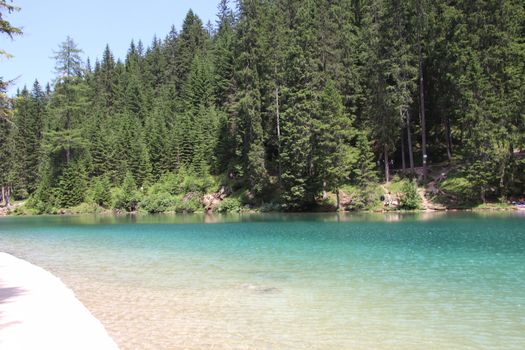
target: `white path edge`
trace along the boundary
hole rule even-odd
[[[108,334],[103,326],[75,296],[72,290],[67,287],[60,279],[42,268],[6,253],[0,252],[0,350],[65,349],[115,350],[119,348]]]

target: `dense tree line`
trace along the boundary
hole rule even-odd
[[[519,156],[525,148],[525,2],[518,0],[437,1],[419,0],[239,0],[234,4],[221,0],[216,25],[206,25],[190,10],[179,32],[173,27],[165,38],[154,38],[149,46],[132,41],[124,60],[116,59],[107,46],[101,59],[85,63],[75,42],[69,36],[56,52],[56,78],[51,85],[21,89],[12,103],[14,128],[1,119],[0,154],[2,185],[11,188],[16,198],[30,198],[33,207],[72,207],[94,196],[99,205],[109,205],[108,193],[114,186],[132,198],[122,199],[131,211],[136,205],[131,193],[149,190],[168,176],[191,174],[196,177],[217,176],[234,189],[246,189],[252,202],[277,201],[286,209],[304,209],[328,191],[336,193],[345,183],[365,187],[380,176],[388,181],[394,168],[409,174],[418,171],[423,181],[429,165],[448,161],[459,165],[460,172],[480,201],[523,193],[525,164]]]

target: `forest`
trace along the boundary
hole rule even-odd
[[[1,98],[0,151],[2,198],[6,203],[23,200],[33,213],[53,213],[62,208],[88,207],[155,212],[204,210],[206,196],[217,200],[217,211],[232,211],[244,207],[291,211],[311,210],[333,194],[339,209],[341,192],[352,198],[341,209],[363,209],[376,200],[379,184],[396,179],[414,179],[410,184],[424,185],[433,166],[448,167],[447,179],[441,182],[440,195],[461,202],[475,203],[505,201],[523,196],[525,183],[525,1],[521,0],[240,0],[234,2],[220,0],[216,23],[205,23],[190,9],[180,29],[173,27],[164,38],[153,37],[150,44],[131,41],[126,57],[118,60],[107,45],[101,58],[84,61],[81,46],[68,36],[53,52],[56,63],[56,78],[51,82],[37,82],[20,90],[11,98]]]

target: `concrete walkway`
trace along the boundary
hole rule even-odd
[[[0,253],[0,349],[5,350],[48,349],[95,349],[99,350],[118,349],[117,345],[109,336],[100,322],[81,304],[72,291],[68,288],[55,276],[43,269],[6,253]]]

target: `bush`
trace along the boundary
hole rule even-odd
[[[352,186],[348,185],[343,187],[341,191],[351,198],[349,203],[342,203],[342,205],[346,206],[345,210],[368,210],[375,209],[381,206],[381,203],[379,199],[382,193],[382,189],[378,186],[373,184],[369,184],[368,186],[364,187]],[[343,197],[342,193],[340,197]]]
[[[101,209],[97,204],[91,203],[90,204],[86,203],[82,203],[78,205],[67,209],[64,211],[68,214],[92,214],[97,213],[101,211]]]
[[[231,197],[225,199],[217,206],[216,211],[220,213],[234,212],[238,212],[242,210],[242,205],[241,201],[237,198]]]
[[[461,201],[470,201],[474,200],[476,191],[475,192],[475,187],[467,178],[460,176],[456,176],[454,177],[450,177],[445,180],[441,183],[440,189],[445,193],[454,197]]]
[[[187,195],[186,198],[176,200],[172,208],[175,212],[180,213],[192,213],[200,211],[204,207],[202,206],[201,195],[194,194],[189,197]]]
[[[260,208],[260,212],[278,212],[282,210],[281,204],[272,202],[270,203],[263,203]]]
[[[150,194],[144,197],[140,203],[141,208],[145,210],[149,213],[162,213],[167,211],[173,207],[177,204],[177,199],[173,196],[168,193],[153,193],[155,194]]]
[[[150,187],[150,193],[168,193],[172,195],[186,194],[192,192],[207,193],[210,189],[218,186],[213,177],[209,175],[199,176],[183,168],[176,173],[168,173],[163,175],[156,184]]]
[[[213,187],[217,187],[214,180],[212,176],[208,175],[202,176],[190,175],[186,175],[183,179],[181,186],[182,193],[186,193],[195,192],[205,193],[209,191],[209,189]]]
[[[419,196],[417,185],[413,179],[412,181],[404,181],[403,186],[402,184],[401,191],[400,208],[408,210],[418,209],[420,207],[421,199],[420,194]]]
[[[35,208],[31,208],[27,206],[27,201],[25,205],[22,205],[17,207],[13,209],[15,210],[10,211],[10,214],[16,216],[25,216],[36,215],[41,214]]]
[[[114,195],[114,208],[119,209],[123,209],[130,212],[136,211],[141,200],[142,194],[137,189],[136,184],[132,175],[128,172],[124,180],[122,187],[115,190]]]
[[[116,209],[123,209],[129,212],[136,211],[140,202],[142,197],[140,192],[136,190],[129,192],[125,191],[121,188],[117,188],[114,192],[114,203],[113,207]]]

